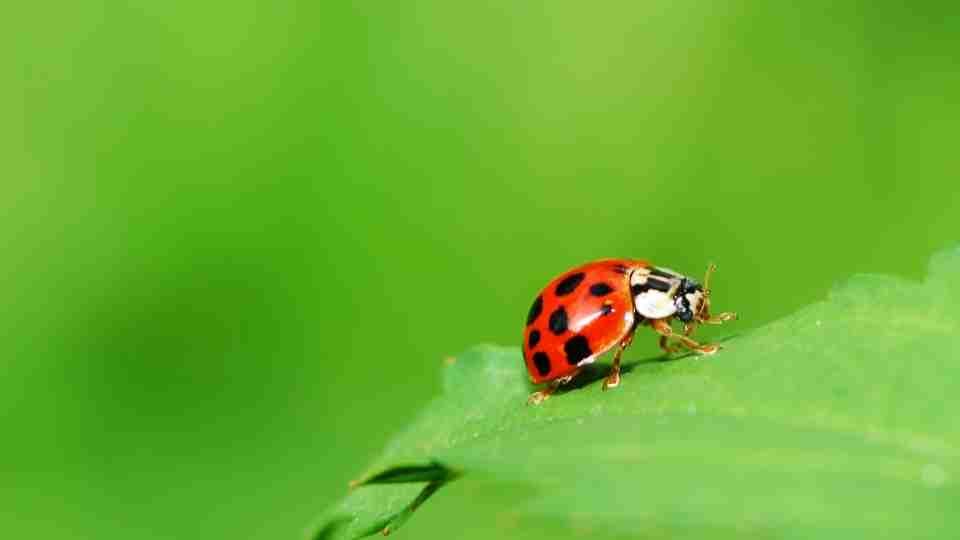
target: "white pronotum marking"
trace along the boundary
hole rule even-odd
[[[668,317],[672,315],[677,311],[672,299],[666,293],[656,290],[651,289],[634,296],[634,305],[637,312],[649,319],[658,319]]]

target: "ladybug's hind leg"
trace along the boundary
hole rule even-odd
[[[568,383],[576,376],[579,370],[573,373],[563,377],[561,377],[550,382],[547,387],[530,395],[527,401],[527,405],[538,405],[547,399],[562,386]]]

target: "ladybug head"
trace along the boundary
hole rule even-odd
[[[691,323],[695,318],[699,319],[707,313],[708,305],[707,295],[702,286],[693,280],[684,277],[674,296],[674,304],[676,308],[676,316],[684,323]]]

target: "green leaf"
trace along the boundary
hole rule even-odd
[[[594,534],[637,534],[647,538],[747,538],[756,536],[782,538],[960,538],[960,253],[959,249],[937,255],[923,284],[877,275],[858,276],[831,291],[828,299],[761,328],[726,341],[719,355],[663,361],[660,357],[627,363],[620,388],[601,393],[602,366],[588,372],[582,381],[538,406],[524,404],[530,388],[518,349],[482,345],[466,352],[444,369],[444,389],[403,432],[399,433],[369,471],[377,472],[398,464],[429,464],[408,479],[434,480],[424,470],[460,470],[476,495],[495,493],[505,498],[501,512],[589,528]],[[337,537],[355,537],[411,508],[423,484],[374,485],[353,492],[326,515],[352,518]]]
[[[310,540],[330,540],[337,537],[338,531],[346,525],[351,519],[343,516],[338,516],[328,520],[313,533]]]
[[[351,488],[382,484],[401,484],[427,482],[415,499],[398,512],[385,517],[378,518],[370,525],[360,531],[354,538],[364,538],[378,533],[387,535],[401,527],[423,503],[445,484],[453,480],[458,476],[457,472],[437,462],[433,462],[422,465],[405,465],[395,466],[373,475],[361,481],[351,483]],[[320,531],[325,535],[321,538],[335,538],[336,530],[344,519],[340,516],[329,521]],[[313,540],[317,540],[322,535],[318,533]]]

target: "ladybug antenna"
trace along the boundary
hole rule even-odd
[[[714,271],[716,271],[716,266],[714,263],[710,263],[706,271],[704,279],[703,286],[704,296],[708,298],[710,289],[709,285],[711,276]]]
[[[703,321],[710,319],[710,280],[712,273],[716,270],[716,266],[714,263],[710,263],[706,271],[701,290],[702,292],[702,299],[698,311],[698,320]]]
[[[710,299],[709,282],[712,274],[716,269],[716,265],[712,263],[708,266],[705,277],[703,287],[703,300],[701,304],[700,317],[698,321],[709,324],[720,324],[723,322],[737,319],[736,313],[730,312],[724,312],[714,316],[709,315]]]

